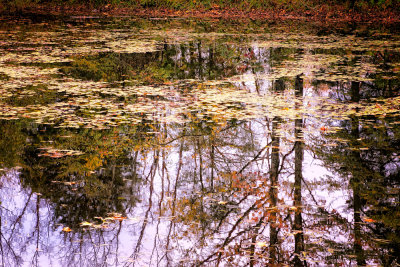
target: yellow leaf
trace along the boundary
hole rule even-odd
[[[94,224],[86,221],[83,222],[81,222],[80,225],[83,226],[91,226]]]
[[[63,227],[62,231],[67,232],[71,232],[72,230],[68,227]]]
[[[266,242],[263,242],[259,241],[261,242],[256,242],[256,245],[260,247],[266,247],[267,246]]]

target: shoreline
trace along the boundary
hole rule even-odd
[[[314,9],[302,10],[268,9],[246,10],[242,10],[234,8],[222,8],[218,7],[210,9],[198,9],[176,10],[160,8],[127,7],[106,5],[104,6],[91,7],[83,5],[74,5],[70,6],[60,5],[32,5],[17,11],[11,12],[7,12],[3,9],[0,13],[0,17],[14,16],[18,16],[22,17],[35,15],[64,16],[93,16],[108,17],[125,16],[149,18],[153,17],[162,18],[174,18],[178,17],[183,18],[213,19],[254,20],[276,21],[283,20],[297,20],[315,22],[329,22],[333,23],[337,22],[354,23],[370,23],[391,24],[400,22],[400,10],[388,10],[366,9],[362,11],[348,10],[342,5],[331,6],[325,5],[318,6]]]

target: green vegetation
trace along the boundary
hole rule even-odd
[[[231,48],[227,46],[221,46],[215,49],[205,42],[198,41],[196,42],[191,42],[187,45],[166,45],[158,51],[143,53],[101,53],[96,55],[82,56],[81,55],[74,57],[71,63],[60,68],[61,72],[76,79],[111,82],[129,80],[140,80],[144,84],[157,84],[164,83],[176,80],[189,79],[220,79],[224,77],[229,77],[238,74],[237,67],[240,63],[242,55],[240,51]],[[182,57],[179,61],[175,62],[173,58],[180,54],[190,56],[190,58]],[[201,56],[201,49],[209,52],[211,56],[205,55]],[[242,72],[250,66],[242,65]],[[250,62],[253,66],[255,62]]]

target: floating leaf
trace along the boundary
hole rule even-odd
[[[370,218],[364,217],[363,220],[364,221],[368,223],[374,223],[377,221],[375,220]]]
[[[264,242],[258,241],[260,242],[256,242],[256,245],[259,247],[267,247],[267,243],[265,242]]]
[[[83,222],[80,223],[80,224],[82,227],[87,226],[93,226],[93,223],[92,223],[85,221]]]
[[[62,231],[67,232],[71,232],[72,230],[68,227],[63,227]]]

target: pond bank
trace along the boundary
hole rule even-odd
[[[0,16],[15,15],[23,16],[28,15],[51,15],[100,16],[104,17],[111,16],[127,16],[167,18],[173,17],[192,18],[227,19],[243,20],[247,19],[256,20],[295,20],[323,22],[378,23],[388,24],[400,22],[400,10],[392,9],[381,10],[377,8],[364,8],[361,10],[350,9],[345,5],[319,5],[312,8],[305,8],[289,9],[281,8],[255,9],[249,10],[234,8],[222,8],[216,5],[212,8],[188,9],[179,9],[181,10],[162,8],[147,8],[138,6],[130,7],[125,7],[121,5],[107,5],[92,7],[85,5],[72,5],[38,4],[26,6],[17,10],[8,10],[0,5]]]

